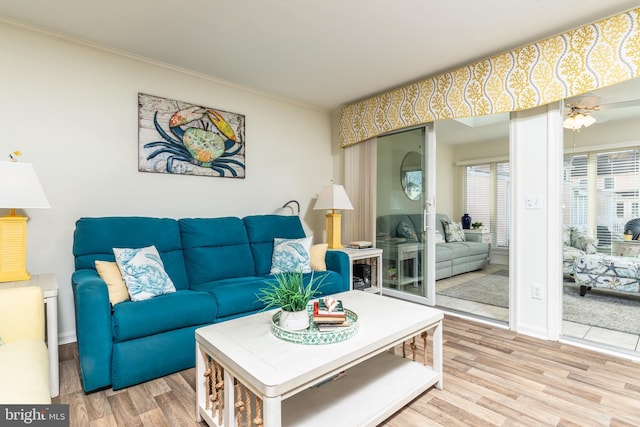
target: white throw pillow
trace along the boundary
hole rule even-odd
[[[310,258],[310,249],[312,241],[312,237],[307,237],[298,239],[289,239],[275,238],[272,259],[272,263],[270,273],[273,274],[291,272],[311,273]]]
[[[156,296],[176,291],[175,287],[165,270],[161,259],[157,250],[153,245],[148,247],[135,249],[123,248],[113,248],[115,258],[132,301],[139,301],[149,299]]]

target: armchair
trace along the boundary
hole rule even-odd
[[[575,273],[574,263],[576,259],[585,254],[597,254],[597,248],[598,240],[589,236],[585,233],[580,231],[575,227],[571,226],[563,225],[563,273],[572,277]]]
[[[44,338],[45,327],[44,314],[44,301],[42,289],[34,286],[0,289],[0,404],[51,404],[49,381],[49,357]]]

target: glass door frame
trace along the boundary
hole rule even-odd
[[[424,138],[421,151],[422,161],[422,186],[423,190],[421,199],[422,203],[422,230],[415,230],[421,233],[422,248],[421,252],[422,278],[422,287],[426,286],[424,296],[410,293],[397,289],[382,287],[383,295],[431,306],[435,306],[435,217],[436,209],[435,205],[436,177],[436,144],[434,124],[432,122],[425,125],[405,129],[385,135],[386,136],[418,129],[424,129]]]

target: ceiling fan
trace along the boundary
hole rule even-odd
[[[588,127],[602,118],[597,117],[598,112],[605,110],[627,108],[640,106],[640,99],[636,99],[600,104],[601,97],[591,93],[589,93],[567,104],[565,112],[565,119],[563,123],[563,127],[571,130],[578,131],[583,127]]]

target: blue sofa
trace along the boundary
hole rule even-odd
[[[77,339],[83,386],[86,392],[108,387],[119,389],[195,366],[195,328],[256,312],[265,308],[255,296],[269,278],[274,238],[298,238],[306,237],[298,216],[257,215],[243,218],[232,217],[175,219],[142,217],[119,217],[81,218],[76,223],[73,246],[75,270],[72,276]],[[167,272],[177,291],[142,301],[125,301],[114,305],[110,304],[107,285],[96,272],[95,260],[114,261],[113,248],[139,248],[151,245],[157,248]],[[344,252],[327,250],[326,260],[327,272],[314,272],[317,279],[324,275],[320,290],[323,295],[349,290],[349,258]]]

